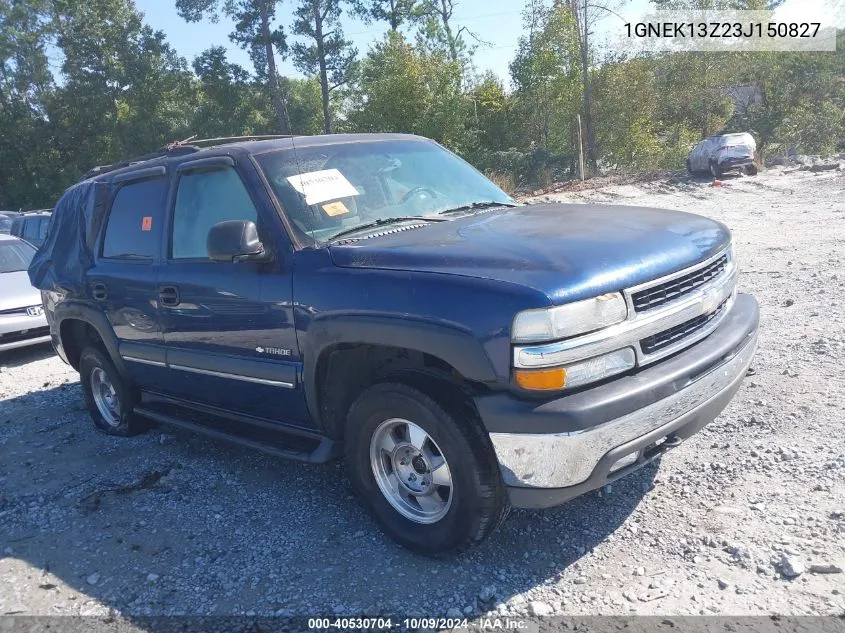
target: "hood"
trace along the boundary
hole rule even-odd
[[[2,311],[25,307],[33,306],[42,304],[41,296],[39,291],[31,285],[27,271],[17,271],[19,272],[0,273],[0,311]]]
[[[531,287],[546,294],[553,303],[564,303],[630,287],[691,266],[715,254],[730,242],[730,231],[721,223],[690,213],[650,208],[607,205],[538,204],[487,212],[330,247],[333,262],[339,267],[370,268],[450,274],[497,280]]]

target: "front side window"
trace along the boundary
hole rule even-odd
[[[0,274],[26,271],[36,251],[31,245],[18,241],[8,242],[4,241],[0,243]]]
[[[215,224],[231,220],[251,221],[257,223],[257,212],[246,188],[235,170],[230,168],[207,171],[188,172],[180,177],[178,186],[172,226],[171,259],[208,259],[207,244],[208,233]]]
[[[412,217],[431,218],[452,210],[472,205],[515,204],[509,196],[469,164],[443,148],[431,142],[408,140],[387,140],[371,142],[342,143],[278,150],[255,156],[291,222],[301,231],[317,241],[329,241],[336,235],[370,222]]]
[[[164,177],[136,182],[131,182],[122,186],[115,196],[107,221],[101,256],[108,258],[129,259],[153,259],[158,251],[164,207],[167,193],[168,182]]]
[[[37,238],[41,241],[46,240],[51,219],[50,217],[42,217],[39,224],[38,230],[38,234]]]

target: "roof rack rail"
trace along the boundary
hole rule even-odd
[[[199,151],[205,147],[249,140],[266,140],[292,138],[299,135],[250,135],[246,136],[221,137],[205,139],[197,139],[193,136],[183,140],[170,142],[161,148],[149,154],[120,161],[113,164],[97,166],[91,169],[80,178],[81,181],[125,167],[152,159],[170,155],[190,154]]]
[[[199,139],[191,138],[187,140],[193,145],[197,146],[206,145],[224,144],[243,141],[258,140],[267,140],[295,138],[301,135],[286,134],[288,135],[249,135],[225,137],[220,137],[204,139]]]
[[[111,164],[96,166],[91,169],[80,178],[80,181],[87,179],[139,163],[164,156],[194,153],[200,150],[200,147],[187,144],[187,141],[178,141],[170,143],[155,151],[148,154],[127,159]]]

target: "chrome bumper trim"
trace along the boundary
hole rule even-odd
[[[50,334],[39,337],[19,340],[9,343],[0,343],[0,351],[4,351],[46,343],[51,342],[51,338]]]
[[[712,400],[741,381],[750,365],[757,346],[758,334],[756,330],[752,337],[730,358],[685,388],[673,395],[597,427],[574,433],[540,434],[491,433],[490,437],[497,455],[505,484],[511,486],[546,488],[563,488],[580,484],[588,479],[603,456],[612,450],[671,423],[681,417],[707,405]]]

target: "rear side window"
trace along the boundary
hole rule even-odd
[[[172,259],[207,259],[207,238],[211,227],[220,222],[231,220],[243,220],[257,223],[257,211],[244,184],[235,170],[229,168],[210,171],[189,172],[180,176],[173,218],[171,252]]]
[[[153,259],[158,251],[164,207],[166,200],[168,182],[164,177],[129,183],[122,186],[116,194],[108,217],[102,249],[102,256],[106,258],[131,259]]]
[[[40,218],[31,218],[24,221],[23,237],[30,240],[39,239],[39,234]]]

